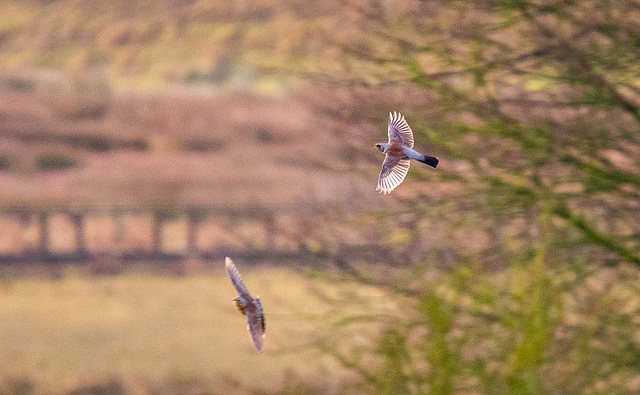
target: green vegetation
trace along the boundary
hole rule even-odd
[[[553,214],[582,235],[592,246],[613,252],[621,259],[634,264],[640,264],[638,220],[624,219],[614,227],[609,225],[623,207],[638,215],[640,196],[640,134],[638,62],[640,55],[635,39],[640,28],[640,19],[631,16],[638,6],[630,1],[552,2],[553,6],[531,1],[493,1],[481,5],[458,2],[426,8],[423,14],[353,7],[363,25],[332,34],[325,32],[336,53],[346,66],[339,70],[313,56],[301,59],[292,70],[314,79],[320,75],[345,95],[366,92],[387,106],[412,106],[409,121],[418,137],[415,141],[429,143],[450,157],[465,161],[469,166],[464,185],[470,192],[460,200],[490,199],[491,207],[485,210],[496,225],[538,209],[541,201],[550,199]],[[380,117],[377,105],[371,110],[355,109],[360,103],[327,103],[327,107],[350,106],[362,117]],[[403,92],[402,98],[395,103],[383,103],[386,92]],[[580,184],[580,194],[562,192],[568,183]]]
[[[489,273],[476,266],[460,265],[448,273],[425,273],[425,277],[433,277],[416,290],[420,295],[410,305],[409,317],[388,324],[377,348],[367,350],[381,360],[378,364],[367,363],[366,353],[356,348],[340,352],[338,359],[346,367],[358,372],[364,380],[361,388],[364,392],[383,393],[511,393],[534,394],[560,392],[583,393],[632,393],[639,390],[637,324],[639,294],[637,270],[600,269],[595,265],[576,262],[567,266],[550,264],[545,245],[541,243],[535,255],[524,264],[499,273]],[[332,350],[345,348],[337,342]]]
[[[637,276],[640,264],[640,133],[640,93],[637,3],[629,1],[584,1],[580,2],[494,1],[437,3],[415,12],[387,9],[378,2],[353,8],[355,27],[325,32],[335,51],[334,64],[310,55],[286,68],[313,81],[322,81],[352,100],[325,104],[330,111],[344,111],[345,106],[359,117],[380,119],[390,109],[411,107],[408,119],[416,135],[417,145],[427,145],[453,161],[441,160],[440,172],[430,173],[423,193],[407,199],[405,209],[429,225],[423,227],[420,241],[432,247],[421,258],[442,271],[435,281],[413,281],[409,289],[397,288],[408,275],[367,277],[367,282],[383,284],[389,289],[411,295],[415,318],[391,327],[381,339],[385,346],[374,352],[384,361],[377,371],[343,353],[343,364],[361,373],[369,389],[379,392],[448,393],[486,392],[491,393],[622,393],[638,391],[638,375],[633,360],[638,357],[638,311],[615,307],[615,293],[607,287],[622,287],[636,299],[639,289],[623,279],[610,280],[596,296],[584,291],[595,275]],[[434,199],[427,186],[435,181],[460,187],[461,193]],[[461,272],[466,274],[465,287],[456,287]],[[419,241],[405,247],[415,249]],[[593,324],[605,332],[593,331]]]

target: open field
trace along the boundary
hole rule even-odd
[[[31,384],[38,393],[59,393],[94,385],[117,383],[127,392],[143,393],[152,389],[164,393],[185,392],[192,387],[206,392],[231,393],[253,389],[273,393],[299,383],[331,392],[335,392],[354,378],[331,358],[319,351],[318,345],[336,336],[366,346],[379,328],[376,324],[361,332],[364,327],[330,329],[338,319],[352,314],[389,316],[397,313],[399,299],[371,286],[364,286],[351,282],[330,283],[322,278],[314,279],[293,270],[267,266],[243,269],[245,281],[252,291],[260,295],[266,312],[267,333],[264,355],[257,354],[246,330],[244,318],[233,306],[234,290],[220,265],[199,274],[176,277],[141,272],[124,274],[114,277],[95,277],[83,275],[77,268],[67,268],[62,279],[4,277],[0,290],[0,338],[4,339],[0,348],[1,381],[5,383],[5,391],[22,380]]]

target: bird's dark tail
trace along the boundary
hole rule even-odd
[[[418,161],[426,164],[434,168],[436,168],[439,162],[438,158],[424,155],[426,156],[423,156],[423,159],[417,159]]]

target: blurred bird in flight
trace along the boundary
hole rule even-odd
[[[435,157],[427,156],[412,149],[414,145],[413,132],[402,115],[394,111],[390,116],[388,127],[388,142],[374,144],[380,151],[386,154],[380,174],[376,190],[384,194],[387,194],[394,190],[405,178],[410,166],[410,159],[414,159],[435,168],[437,167],[439,160]]]
[[[229,257],[225,257],[225,267],[228,275],[240,296],[233,299],[235,307],[246,316],[248,321],[247,328],[250,332],[254,343],[259,352],[262,352],[263,340],[265,333],[265,321],[263,309],[260,300],[259,296],[252,298],[243,281],[243,279],[233,262]]]

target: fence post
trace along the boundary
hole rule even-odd
[[[111,213],[111,218],[113,222],[112,246],[111,248],[121,254],[124,241],[125,228],[124,223],[125,210],[121,208],[115,208]]]
[[[75,228],[76,244],[76,250],[77,254],[85,256],[87,252],[85,236],[85,229],[84,212],[80,211],[75,212],[71,212],[70,215]]]
[[[160,255],[162,252],[162,227],[164,220],[164,212],[156,210],[154,212],[153,235],[153,247],[152,247],[154,255]]]
[[[39,219],[40,230],[39,235],[39,252],[40,256],[44,257],[49,256],[49,252],[48,248],[49,242],[49,232],[48,225],[49,213],[45,211],[40,211],[38,215]]]
[[[200,224],[203,220],[205,216],[203,209],[194,208],[188,209],[187,246],[187,251],[190,255],[194,255],[198,253],[197,238],[198,231]]]
[[[276,239],[276,235],[277,231],[275,222],[275,218],[273,212],[267,211],[264,216],[265,228],[265,249],[269,251],[275,249]]]

